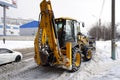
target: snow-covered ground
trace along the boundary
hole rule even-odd
[[[49,79],[56,80],[120,80],[120,75],[119,77],[120,73],[120,41],[116,42],[117,45],[116,50],[116,58],[117,58],[116,60],[112,60],[111,57],[111,41],[97,41],[96,44],[96,51],[97,52],[93,53],[93,57],[91,61],[87,62],[82,62],[80,70],[74,73],[71,73],[64,71],[64,73],[62,72],[59,73],[59,71],[53,72],[49,71],[49,73],[45,74],[47,73],[43,73],[41,74],[49,75],[49,77]],[[6,44],[3,44],[1,40],[0,42],[0,47],[5,47],[13,49],[19,48],[32,47],[33,47],[33,41],[7,41]],[[25,75],[17,76],[17,79],[22,80],[39,80],[35,77],[43,78],[39,76],[40,72],[39,69],[40,68],[36,69],[35,68],[29,71],[29,67],[27,70],[27,72],[22,72],[25,74],[27,75]],[[15,75],[13,79],[12,78],[11,76],[11,80],[15,80],[16,79],[15,74],[13,75]],[[33,64],[36,66],[34,62],[34,61],[28,64]],[[41,69],[40,70],[44,72],[43,68]],[[52,72],[54,75],[50,75]],[[56,77],[54,76],[56,74],[57,75]],[[27,65],[27,66],[31,67],[28,65]],[[50,77],[52,77],[54,78],[50,78]]]
[[[116,47],[116,60],[113,60],[109,57],[111,57],[111,41],[98,41],[96,46],[97,48],[97,52],[95,53],[101,56],[101,57],[99,61],[102,61],[98,67],[97,71],[95,72],[99,71],[97,72],[100,72],[94,75],[91,76],[93,77],[89,80],[120,80],[120,41],[116,42],[117,46]]]
[[[12,49],[16,49],[29,48],[34,46],[34,41],[14,41],[6,40],[6,41],[4,45],[2,40],[0,40],[0,48],[7,48]]]
[[[112,60],[111,57],[111,41],[97,41],[96,44],[96,53],[93,53],[93,57],[91,61],[85,63],[83,62],[79,71],[75,73],[69,73],[65,72],[65,74],[64,74],[60,77],[58,77],[60,78],[55,80],[120,80],[120,76],[119,78],[120,72],[120,53],[119,55],[120,51],[120,42],[115,43],[117,44],[116,51],[117,60]]]

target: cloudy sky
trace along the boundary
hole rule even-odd
[[[103,0],[51,0],[52,5],[55,16],[56,17],[62,17],[60,16],[67,17],[65,16],[70,17],[77,19],[78,21],[82,21],[85,22],[86,25],[89,29],[89,25],[90,26],[94,24],[98,21],[99,17],[99,15],[102,21],[102,23],[106,22],[110,22],[111,20],[111,0],[105,0],[105,1]],[[7,16],[12,18],[16,18],[33,19],[38,20],[38,16],[40,11],[39,8],[39,3],[43,0],[17,0],[18,7],[16,8],[11,8],[7,9]],[[120,0],[115,0],[116,2],[116,21],[119,22],[120,22]],[[1,18],[3,13],[3,9],[1,6],[0,8],[0,16]],[[104,1],[104,5],[103,10],[101,16],[100,15],[103,2]]]

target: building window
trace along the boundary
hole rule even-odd
[[[1,24],[0,27],[1,28],[3,28]]]
[[[10,29],[10,26],[6,26],[7,29]]]
[[[13,29],[20,29],[17,27],[13,27]]]

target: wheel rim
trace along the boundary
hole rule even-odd
[[[78,68],[79,66],[81,61],[81,57],[80,59],[81,56],[80,53],[76,53],[75,64]]]
[[[87,56],[86,56],[89,60],[91,57],[91,50],[88,50],[87,52]]]

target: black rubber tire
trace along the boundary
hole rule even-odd
[[[70,72],[75,72],[79,70],[81,63],[81,54],[79,50],[80,49],[74,48],[72,50],[72,70],[71,68]],[[80,61],[78,65],[76,66],[75,62],[76,60],[76,54],[80,56]]]
[[[18,55],[15,60],[15,62],[17,62],[21,61],[21,57],[22,56]]]
[[[86,49],[86,53],[84,55],[83,59],[84,61],[88,61],[92,59],[92,51],[89,49]],[[88,50],[90,51],[89,56],[88,58]]]

